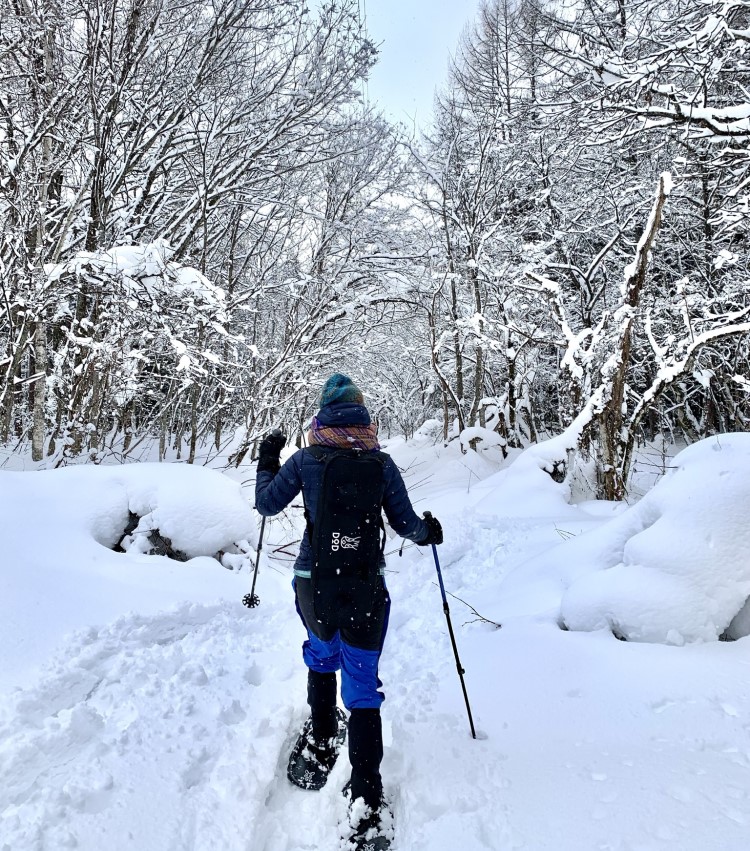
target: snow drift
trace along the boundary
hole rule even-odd
[[[594,630],[608,627],[625,639],[678,645],[687,642],[717,640],[729,627],[732,638],[749,632],[744,614],[733,623],[750,596],[750,527],[747,514],[750,503],[750,433],[720,435],[694,444],[676,456],[666,476],[640,502],[588,536],[588,544],[609,541],[611,548],[600,548],[600,561],[589,564],[592,571],[574,581],[562,596],[561,613],[564,624],[571,630]]]

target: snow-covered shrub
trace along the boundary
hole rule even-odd
[[[750,633],[750,618],[746,602],[750,596],[750,524],[747,517],[750,504],[750,433],[734,433],[706,439],[678,453],[665,477],[638,503],[586,538],[611,541],[613,550],[594,569],[575,580],[563,596],[561,610],[563,622],[570,630],[594,630],[608,627],[626,639],[677,644],[688,642],[717,640],[728,628],[731,638]]]
[[[459,438],[462,450],[474,449],[481,451],[495,449],[500,449],[501,453],[507,445],[507,440],[499,434],[491,429],[475,426],[463,429],[460,434]]]

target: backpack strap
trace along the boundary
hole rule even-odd
[[[378,516],[378,520],[381,533],[381,544],[380,551],[382,557],[384,553],[387,541],[387,536],[382,514],[382,503],[381,506],[381,510]],[[370,452],[370,455],[378,460],[383,468],[383,475],[384,473],[386,460],[388,456],[380,451]]]
[[[382,504],[381,507],[381,511],[378,518],[380,527],[382,533],[381,546],[381,555],[384,554],[387,541],[387,536],[385,526],[382,515]],[[383,468],[384,472],[386,461],[389,456],[379,450],[371,453],[373,457],[377,458]]]
[[[380,552],[381,556],[384,554],[387,541],[387,536],[382,514],[382,503],[381,506],[381,510],[378,516],[378,521],[381,532],[381,541]],[[379,461],[384,472],[386,460],[389,457],[384,453],[378,450],[373,452],[367,452],[368,457],[372,457]],[[355,452],[362,453],[366,451],[359,449]]]
[[[303,482],[301,490],[302,495],[304,515],[306,523],[306,530],[308,537],[308,542],[312,547],[313,537],[313,522],[307,504],[305,496],[304,479],[301,473],[304,459],[300,467],[300,474]],[[324,462],[327,453],[318,446],[308,446],[303,449],[303,455],[306,452],[318,462]]]

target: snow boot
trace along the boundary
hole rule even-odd
[[[351,784],[347,784],[344,789],[344,795],[350,800],[347,823],[343,832],[349,834],[343,837],[345,851],[389,851],[393,835],[393,815],[385,799],[381,797],[376,807],[368,806],[362,798],[351,799]]]
[[[338,726],[335,735],[329,738],[317,739],[313,733],[313,717],[307,719],[291,753],[288,764],[287,777],[294,785],[307,790],[319,790],[324,786],[335,764],[346,737],[347,721],[345,713],[337,707],[336,716]]]
[[[308,669],[307,698],[311,713],[313,735],[319,740],[336,737],[338,729],[338,722],[336,706],[337,698],[337,678],[335,673],[323,673]]]
[[[349,756],[352,768],[351,779],[343,791],[350,804],[347,829],[348,835],[344,837],[348,851],[387,851],[390,847],[393,831],[393,816],[383,796],[380,766],[383,756],[382,725],[379,708],[352,709],[349,722]]]
[[[382,799],[382,782],[380,772],[380,766],[383,756],[382,724],[380,710],[375,708],[352,709],[349,721],[349,757],[352,769],[351,774],[351,797],[355,800],[360,797],[371,809],[377,809]]]

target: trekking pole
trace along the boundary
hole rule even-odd
[[[254,608],[260,605],[259,597],[255,594],[255,587],[257,579],[258,569],[263,542],[264,532],[267,517],[263,516],[261,522],[252,584],[250,593],[245,595],[242,599],[243,605],[249,608]],[[282,435],[281,429],[277,428],[272,430],[271,435]],[[282,440],[282,446],[286,439]]]
[[[477,738],[464,679],[464,675],[465,671],[460,662],[458,651],[450,616],[450,612],[438,557],[436,545],[432,543],[432,549],[436,567],[443,604],[443,610],[446,617],[448,628],[460,681],[467,710],[471,733],[473,739]],[[431,512],[425,511],[424,517],[432,517]]]
[[[266,517],[263,515],[260,528],[252,585],[250,593],[245,595],[242,599],[242,604],[248,608],[254,608],[260,605],[259,597],[255,593],[255,588],[257,577],[259,561],[262,548]]]

